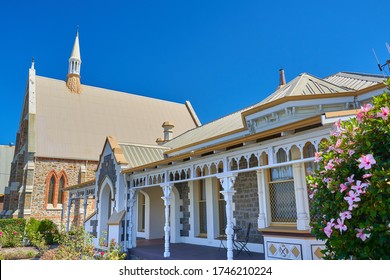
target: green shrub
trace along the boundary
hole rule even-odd
[[[56,260],[72,260],[89,259],[93,259],[94,253],[94,247],[92,244],[92,239],[90,234],[86,232],[83,227],[72,228],[72,231],[68,232],[61,232],[58,239],[59,245],[55,250],[51,251],[50,258]],[[47,253],[44,259],[48,259]]]
[[[30,244],[35,246],[38,250],[42,255],[48,248],[46,241],[43,234],[39,231],[39,227],[41,223],[40,221],[33,218],[30,218],[26,225],[26,231],[25,229],[27,239],[29,240]]]
[[[55,243],[58,238],[59,232],[57,226],[53,221],[47,219],[43,219],[45,220],[40,221],[38,228],[38,232],[41,233],[46,243],[46,244],[51,245]]]
[[[0,219],[0,246],[3,247],[16,247],[21,246],[24,234],[25,227],[26,223],[26,219]]]

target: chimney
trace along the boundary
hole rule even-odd
[[[172,135],[173,131],[172,130],[174,127],[175,126],[168,121],[167,121],[165,122],[164,122],[162,126],[164,129],[164,142],[167,142],[171,140],[172,139]]]
[[[279,84],[278,89],[284,86],[285,84],[286,86],[286,81],[284,71],[284,69],[280,69],[279,72]]]

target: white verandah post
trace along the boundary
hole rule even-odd
[[[172,197],[171,196],[173,184],[171,183],[168,183],[161,185],[164,195],[162,198],[164,200],[165,212],[165,224],[164,228],[165,236],[164,253],[164,257],[166,258],[170,257],[169,245],[170,241],[170,226],[169,222],[170,218],[170,209],[171,201]]]
[[[66,232],[69,232],[70,222],[71,207],[72,205],[72,197],[71,199],[72,194],[69,192],[67,208],[67,219],[66,228]]]
[[[232,207],[233,197],[235,191],[233,188],[237,175],[237,174],[226,173],[224,174],[220,174],[216,176],[220,180],[223,190],[219,193],[223,194],[226,205],[226,227],[225,231],[227,238],[227,260],[233,260],[233,237],[234,233],[233,226]]]
[[[87,190],[84,190],[83,199],[83,223],[83,225],[86,219],[87,212],[88,200]]]

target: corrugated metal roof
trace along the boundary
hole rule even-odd
[[[273,93],[262,101],[254,105],[204,125],[189,131],[173,139],[164,145],[165,146],[173,148],[178,148],[218,136],[243,128],[241,113],[246,110],[289,96],[309,95],[313,95],[329,93],[333,93],[349,91],[336,85],[305,73],[303,73],[284,86],[278,89]]]
[[[167,142],[164,146],[168,147],[175,148],[181,147],[189,144],[194,143],[218,136],[243,128],[243,125],[241,117],[241,113],[248,108],[237,112],[236,112],[206,124],[199,127],[186,132],[183,134]]]
[[[356,90],[360,90],[383,82],[385,78],[383,76],[370,74],[366,74],[347,72],[339,72],[323,79],[332,83],[348,89]]]
[[[302,73],[283,87],[279,88],[275,92],[259,103],[254,106],[259,106],[276,100],[284,97],[291,96],[313,95],[334,93],[350,91],[337,85],[313,76],[306,73]]]
[[[160,146],[139,145],[133,144],[127,144],[121,143],[119,144],[123,152],[125,157],[129,164],[129,168],[131,168],[143,165],[164,159],[164,155],[163,154],[168,148]]]
[[[74,94],[70,93],[64,81],[36,76],[36,98],[37,102],[36,125],[36,155],[44,157],[84,159],[89,160],[98,160],[99,154],[107,136],[112,135],[124,142],[131,143],[147,144],[154,145],[156,139],[163,136],[162,122],[169,121],[174,124],[173,135],[179,135],[196,126],[190,112],[185,104],[177,103],[90,86],[82,85],[83,89],[82,94]]]

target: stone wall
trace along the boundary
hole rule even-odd
[[[43,219],[47,218],[53,220],[56,224],[61,225],[59,224],[66,225],[67,207],[66,208],[67,200],[67,194],[65,194],[64,203],[66,205],[58,205],[56,209],[52,209],[49,207],[45,206],[46,196],[46,180],[49,173],[54,170],[58,175],[61,171],[65,172],[68,181],[66,187],[81,183],[81,176],[80,172],[82,166],[85,167],[86,173],[85,180],[87,181],[95,178],[95,171],[97,166],[97,162],[73,160],[42,158],[37,158],[35,163],[34,182],[31,204],[31,213],[30,217],[33,217],[37,219]],[[75,216],[75,222],[78,222],[79,218]]]
[[[175,186],[177,189],[179,193],[180,199],[182,203],[180,206],[180,211],[181,215],[180,219],[180,223],[182,227],[180,231],[180,236],[184,236],[188,237],[189,236],[190,226],[189,220],[190,216],[189,205],[190,207],[189,190],[188,182],[184,182],[182,183],[176,183]]]
[[[235,204],[235,209],[233,215],[236,220],[237,225],[243,229],[239,234],[238,238],[245,238],[246,231],[249,223],[252,223],[250,234],[249,243],[263,243],[262,237],[258,231],[258,222],[259,204],[258,195],[257,178],[256,171],[250,172],[240,173],[237,178],[234,187],[236,191],[235,195],[233,197],[233,201]]]

